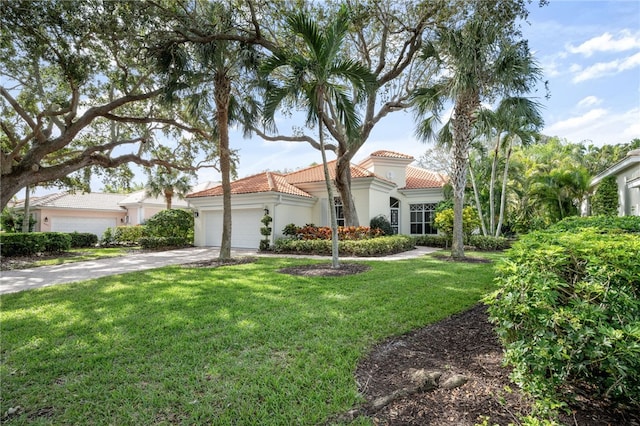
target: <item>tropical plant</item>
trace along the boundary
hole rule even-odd
[[[306,124],[310,126],[317,125],[319,142],[328,197],[332,234],[332,268],[339,268],[337,220],[334,203],[333,187],[327,162],[325,146],[325,123],[331,120],[328,111],[333,111],[341,126],[348,135],[354,136],[360,123],[354,104],[347,93],[349,85],[356,93],[365,93],[372,76],[365,67],[357,62],[341,56],[340,49],[348,31],[350,17],[347,9],[343,7],[327,28],[321,28],[305,11],[289,16],[287,22],[288,30],[302,39],[302,44],[297,50],[285,49],[277,51],[265,61],[261,68],[262,76],[275,78],[267,92],[265,101],[264,112],[266,123],[273,124],[276,110],[287,100],[307,106]]]
[[[172,209],[172,199],[176,196],[182,200],[192,188],[190,181],[190,176],[182,175],[180,171],[163,167],[146,170],[148,180],[145,187],[146,193],[149,196],[155,197],[162,195],[165,200],[167,209]]]
[[[592,214],[594,215],[617,216],[619,209],[619,198],[617,180],[616,176],[612,175],[602,179],[597,188],[595,193],[592,198]]]
[[[482,14],[476,13],[456,27],[440,29],[435,40],[424,45],[421,59],[439,64],[443,71],[441,79],[434,84],[418,89],[413,96],[417,115],[421,120],[418,125],[417,134],[423,140],[435,139],[442,143],[451,145],[453,161],[451,179],[454,191],[454,219],[452,257],[456,259],[464,258],[463,231],[463,209],[468,167],[468,158],[475,124],[482,100],[491,100],[497,96],[515,96],[528,92],[541,75],[541,71],[531,56],[526,41],[516,39],[512,28],[514,16],[506,21],[482,19]],[[453,102],[452,116],[437,133],[435,129],[447,100]]]

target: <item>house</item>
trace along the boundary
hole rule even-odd
[[[390,151],[376,151],[357,165],[351,164],[352,193],[361,225],[368,225],[371,218],[382,215],[389,219],[396,233],[413,235],[436,234],[433,221],[436,204],[443,199],[443,187],[448,179],[443,175],[410,165],[415,160],[412,156]],[[282,236],[282,231],[290,222],[300,226],[310,223],[320,226],[329,226],[328,200],[322,164],[286,174],[265,172],[231,182],[232,226],[232,246],[240,248],[257,248],[262,237],[260,231],[262,218],[266,212],[272,217],[272,241]],[[218,186],[189,194],[187,200],[195,212],[195,246],[219,246],[221,242],[222,226],[222,186]],[[336,211],[339,225],[344,224],[341,200],[336,196]],[[334,179],[336,160],[329,163],[330,173]]]
[[[640,216],[640,149],[636,149],[627,153],[626,157],[594,177],[590,185],[593,192],[597,186],[604,178],[612,175],[616,177],[618,187],[619,203],[619,216]]]
[[[106,193],[71,193],[65,192],[36,197],[30,197],[29,207],[30,215],[37,220],[33,231],[52,232],[89,232],[101,237],[107,228],[123,225],[135,225],[143,223],[152,216],[166,208],[166,203],[163,197],[149,197],[144,190],[128,194]],[[175,197],[172,204],[174,208],[188,208],[188,203]],[[9,205],[19,212],[24,210],[24,199]],[[204,183],[194,189],[197,191],[210,187],[212,183]]]

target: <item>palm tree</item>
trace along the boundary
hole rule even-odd
[[[527,92],[542,72],[531,58],[526,41],[515,42],[504,24],[481,19],[477,16],[473,16],[459,27],[437,31],[435,42],[427,43],[423,50],[422,59],[435,62],[443,68],[442,78],[431,86],[417,90],[414,97],[417,113],[423,119],[418,125],[417,133],[424,140],[440,138],[434,127],[438,122],[446,101],[453,101],[453,112],[450,118],[453,164],[451,178],[454,195],[454,221],[452,255],[454,259],[464,259],[462,217],[468,165],[468,159],[474,128],[482,100],[491,100],[500,94],[504,96]]]
[[[340,57],[340,50],[348,30],[349,20],[347,9],[343,7],[327,28],[321,29],[312,18],[303,12],[287,17],[287,26],[292,33],[302,38],[303,43],[299,49],[278,51],[268,58],[261,68],[262,75],[278,78],[266,93],[264,113],[266,123],[273,125],[275,112],[284,101],[289,100],[306,106],[307,110],[306,122],[308,126],[318,125],[319,140],[328,197],[332,234],[332,268],[339,268],[337,223],[333,193],[333,188],[327,163],[324,133],[325,126],[330,119],[327,113],[329,108],[336,112],[342,127],[348,135],[354,135],[361,123],[347,92],[350,87],[355,92],[365,93],[370,76],[368,70],[358,62]]]
[[[178,170],[161,167],[157,167],[154,174],[149,168],[146,171],[148,179],[145,188],[147,196],[156,197],[160,195],[164,196],[166,203],[166,208],[171,210],[173,197],[176,196],[181,199],[192,189],[190,182],[190,177],[183,175],[181,176]]]

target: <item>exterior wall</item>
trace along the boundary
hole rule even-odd
[[[411,190],[399,191],[400,197],[395,197],[400,200],[400,216],[399,233],[409,235],[411,235],[410,230],[410,205],[420,203],[438,203],[444,199],[441,187],[432,189]]]
[[[623,171],[617,175],[617,179],[619,198],[619,216],[640,216],[640,187],[629,188],[629,182],[640,177],[640,164],[637,164]]]
[[[83,209],[72,210],[67,209],[43,208],[32,211],[37,221],[34,230],[42,232],[50,232],[51,228],[52,218],[57,217],[107,218],[112,218],[114,222],[114,226],[124,225],[127,212],[123,208],[122,212],[110,211],[95,211]]]
[[[275,239],[283,237],[282,229],[289,224],[293,223],[297,226],[303,226],[308,223],[312,223],[312,209],[307,205],[293,205],[281,203],[268,210],[270,210],[270,214],[273,219],[271,226],[273,228],[271,238],[272,236],[272,244]]]

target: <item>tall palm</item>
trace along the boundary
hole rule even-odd
[[[181,199],[192,189],[189,176],[183,175],[177,170],[163,167],[157,167],[154,174],[151,168],[146,170],[148,179],[145,186],[146,194],[149,196],[155,197],[162,195],[165,200],[167,209],[172,209],[172,201],[175,196]]]
[[[480,112],[477,123],[485,135],[496,140],[492,152],[491,174],[489,184],[489,233],[497,237],[501,235],[501,228],[504,218],[506,200],[509,163],[514,143],[519,143],[523,146],[528,146],[534,141],[538,131],[543,124],[543,120],[538,103],[531,99],[519,96],[515,96],[502,99],[495,111],[487,109]],[[496,226],[496,214],[495,191],[500,153],[504,151],[502,186],[500,197],[498,220]]]
[[[338,249],[338,233],[332,183],[326,157],[324,129],[329,118],[327,113],[329,108],[336,112],[339,119],[339,123],[348,135],[354,135],[360,123],[354,104],[350,99],[348,90],[365,93],[369,72],[364,66],[350,59],[341,57],[340,50],[349,27],[349,18],[347,9],[343,7],[327,28],[320,28],[307,13],[303,12],[287,17],[288,30],[302,39],[302,44],[291,49],[278,51],[266,60],[261,69],[262,74],[276,79],[265,95],[264,115],[266,123],[273,124],[275,112],[285,100],[304,105],[307,109],[306,122],[309,127],[317,124],[327,192],[332,232],[332,268],[339,268]]]
[[[500,95],[520,94],[528,91],[539,77],[541,72],[534,62],[524,41],[515,42],[502,24],[481,19],[474,15],[457,28],[438,30],[435,41],[427,44],[423,50],[422,59],[437,62],[443,69],[442,78],[432,86],[417,90],[414,98],[419,116],[426,117],[418,125],[418,135],[424,139],[438,138],[434,125],[440,122],[440,115],[447,101],[453,101],[453,112],[449,120],[451,128],[453,164],[451,179],[454,190],[454,221],[452,255],[454,259],[464,258],[462,223],[462,213],[467,175],[469,153],[475,124],[482,100],[490,100]]]

